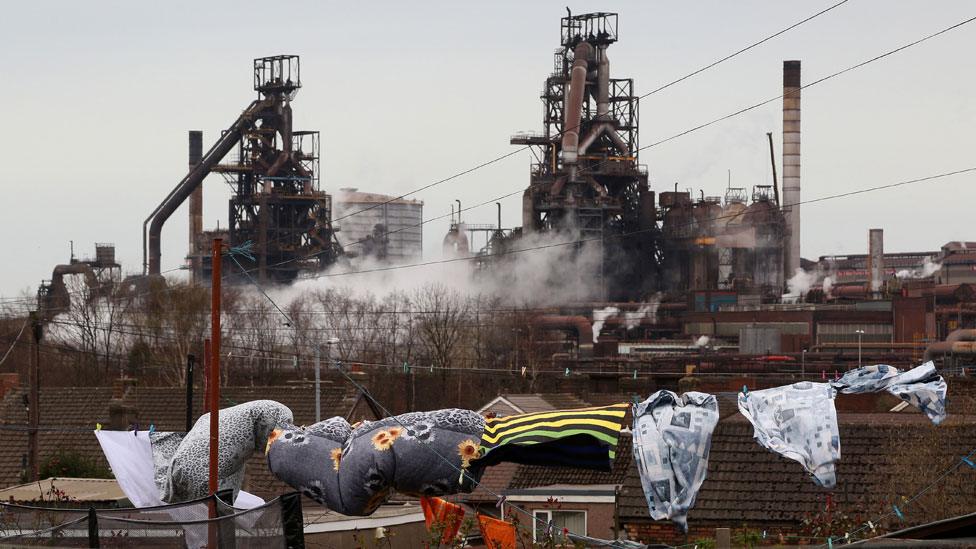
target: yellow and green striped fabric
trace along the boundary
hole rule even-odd
[[[629,404],[622,403],[608,406],[532,413],[486,419],[481,441],[481,454],[483,458],[502,447],[506,447],[508,456],[504,460],[526,463],[548,462],[547,460],[563,461],[567,465],[604,469],[615,456],[619,435]],[[545,445],[547,448],[528,448],[534,445]],[[525,447],[518,450],[512,446]]]

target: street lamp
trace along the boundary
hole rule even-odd
[[[858,366],[861,367],[862,363],[862,337],[865,332],[863,329],[859,329],[854,332],[858,335]]]

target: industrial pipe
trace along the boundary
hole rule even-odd
[[[573,316],[553,315],[551,316],[543,316],[536,318],[532,321],[535,326],[554,329],[568,329],[576,331],[580,355],[592,353],[593,341],[592,326],[590,322],[586,317],[580,316]]]
[[[607,45],[602,45],[597,50],[598,63],[597,76],[597,118],[603,120],[609,118],[609,76],[610,72],[607,51]]]
[[[926,349],[923,358],[924,361],[932,360],[937,354],[976,354],[976,329],[960,329],[950,333],[944,341],[931,344]]]
[[[563,163],[567,167],[570,181],[575,183],[577,169],[579,137],[579,132],[582,114],[582,107],[589,61],[593,56],[594,50],[592,45],[585,41],[577,45],[574,51],[574,61],[571,71],[570,88],[565,106],[564,131],[562,141],[562,155]]]
[[[164,223],[175,211],[196,189],[219,161],[230,152],[237,143],[245,127],[245,123],[250,120],[263,109],[271,104],[272,99],[255,100],[222,135],[201,160],[181,181],[157,207],[152,214],[148,230],[148,259],[144,257],[144,263],[148,264],[148,275],[159,275],[161,262],[161,233]]]

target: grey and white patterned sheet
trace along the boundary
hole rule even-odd
[[[718,404],[714,395],[697,392],[688,392],[679,397],[676,393],[663,390],[655,393],[646,400],[636,405],[634,411],[633,449],[636,464],[651,517],[655,520],[670,519],[687,533],[687,513],[693,505],[699,489],[706,476],[711,437],[719,418]]]
[[[210,413],[201,415],[187,434],[153,432],[150,436],[154,466],[154,479],[162,500],[169,503],[192,500],[208,495],[209,465],[209,431]],[[255,449],[263,449],[269,435],[276,426],[293,422],[292,411],[282,404],[269,400],[258,400],[219,410],[218,490],[233,489],[235,500],[241,487],[244,475],[244,463]]]
[[[898,369],[888,365],[874,365],[861,367],[847,372],[839,379],[829,383],[839,392],[847,394],[886,391],[920,409],[936,426],[946,418],[946,403],[947,385],[942,376],[937,373],[933,362],[929,361],[908,371],[902,372]]]
[[[840,440],[834,403],[835,389],[828,383],[816,383],[804,381],[785,386],[738,393],[738,409],[754,425],[754,437],[759,444],[772,451],[802,464],[819,485],[829,488],[836,484],[835,464],[841,457]]]

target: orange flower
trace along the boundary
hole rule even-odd
[[[333,462],[333,466],[335,471],[339,470],[342,454],[342,448],[335,448],[331,450],[331,458]]]
[[[393,444],[396,437],[392,436],[390,432],[385,430],[380,430],[372,438],[372,442],[376,450],[381,451],[388,450]]]
[[[458,452],[461,458],[462,468],[466,468],[470,465],[470,461],[479,457],[480,457],[480,451],[478,445],[473,440],[469,439],[458,444]]]
[[[282,429],[276,428],[270,434],[267,441],[265,451],[266,456],[273,442],[279,437],[282,432]]]

